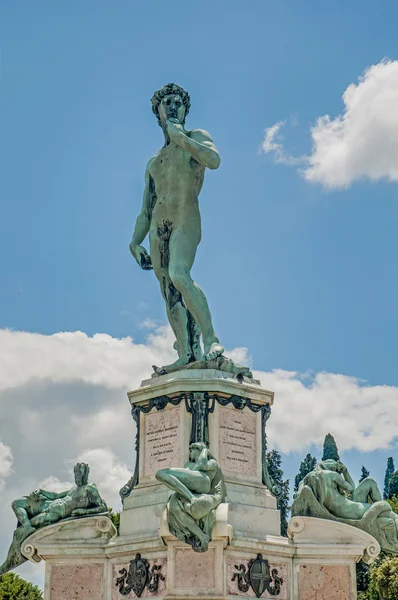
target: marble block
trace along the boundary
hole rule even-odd
[[[54,565],[51,569],[50,575],[49,590],[51,600],[102,600],[103,596],[103,586],[104,564],[73,564],[71,565]]]
[[[348,565],[330,565],[308,564],[300,564],[298,571],[298,578],[299,600],[351,600],[353,596],[353,583],[356,587],[356,579],[352,580],[352,574]]]
[[[159,539],[138,541],[129,535],[115,536],[114,526],[107,517],[89,517],[68,521],[42,528],[27,539],[23,549],[25,555],[33,561],[45,560],[46,566],[44,600],[113,600],[132,599],[137,597],[133,587],[137,559],[145,561],[146,575],[140,597],[161,600],[240,600],[257,597],[248,575],[253,561],[267,560],[272,579],[270,584],[275,584],[273,569],[281,581],[279,595],[273,596],[266,588],[261,598],[277,597],[281,600],[356,600],[355,563],[362,558],[368,561],[376,558],[379,548],[377,542],[365,532],[344,524],[335,529],[333,523],[308,517],[296,517],[289,522],[289,538],[269,535],[234,536],[229,523],[231,508],[226,502],[217,508],[217,520],[207,552],[199,553],[170,534],[167,525],[167,515],[163,515]],[[154,573],[159,575],[155,586]]]
[[[356,587],[356,563],[361,559],[367,563],[373,562],[380,553],[380,546],[376,540],[367,533],[354,527],[342,523],[309,517],[294,517],[289,521],[288,534],[295,547],[295,555],[293,576],[294,588],[293,600],[356,600],[357,596]]]

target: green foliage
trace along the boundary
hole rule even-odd
[[[365,468],[367,467],[362,466],[361,471],[361,477],[359,481],[360,482],[362,482],[365,478],[369,477],[370,473],[370,471]]]
[[[289,507],[289,480],[283,480],[282,459],[280,454],[277,450],[273,450],[267,453],[267,461],[268,471],[271,477],[274,481],[281,489],[281,494],[278,500],[278,507],[280,511],[281,519],[281,536],[287,536],[288,517]]]
[[[389,486],[391,477],[394,472],[395,469],[393,457],[389,457],[387,460],[387,465],[385,473],[384,484],[383,498],[386,500],[389,496]]]
[[[382,550],[379,556],[371,565],[366,565],[361,561],[357,566],[357,582],[358,600],[398,600],[398,596],[385,596],[381,595],[377,582],[377,574],[384,563],[392,558],[391,554]],[[397,556],[394,560],[398,560]]]
[[[118,536],[119,535],[120,527],[120,511],[115,513],[111,507],[109,510],[109,517],[114,525],[117,531]]]
[[[356,570],[357,592],[367,592],[369,585],[370,574],[369,573],[370,569],[369,565],[368,565],[361,560],[360,562],[356,564]],[[364,598],[368,598],[365,595]],[[358,598],[359,600],[359,595]]]
[[[370,589],[366,590],[368,591],[358,592],[357,600],[379,600],[379,596],[378,593],[373,591],[373,593]]]
[[[398,498],[395,494],[392,498],[386,500],[391,506],[394,512],[398,514]]]
[[[398,495],[398,471],[394,471],[391,476],[389,483],[388,492],[388,498],[390,499],[395,496],[396,498]]]
[[[380,598],[380,600],[398,600],[398,557],[387,557],[377,566],[371,568],[370,575],[370,594],[375,592],[379,595],[370,596],[371,600],[374,598]]]
[[[43,596],[42,593],[38,587],[26,581],[14,573],[10,572],[0,576],[0,600],[43,600]]]
[[[294,485],[294,492],[297,492],[299,487],[300,482],[304,479],[304,477],[314,469],[317,463],[317,459],[308,453],[302,461],[300,465],[298,474],[295,476]]]
[[[337,446],[333,436],[329,432],[325,437],[323,448],[323,453],[322,460],[326,460],[331,459],[336,461],[340,460]]]

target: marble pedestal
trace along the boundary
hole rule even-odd
[[[138,460],[133,478],[122,492],[124,499],[120,530],[121,535],[132,535],[137,541],[141,539],[157,538],[161,515],[170,495],[170,491],[155,479],[156,472],[161,468],[181,466],[188,461],[189,444],[193,441],[206,441],[223,471],[227,489],[227,501],[229,505],[229,522],[236,534],[249,535],[278,535],[280,530],[280,518],[276,499],[264,484],[267,476],[264,472],[265,434],[265,425],[273,403],[273,393],[263,389],[257,381],[244,378],[239,381],[220,371],[206,370],[187,370],[163,376],[143,382],[140,388],[128,394],[137,426],[137,442]]]
[[[158,600],[243,600],[256,597],[253,587],[239,585],[237,574],[248,573],[250,563],[261,554],[282,580],[279,593],[273,596],[266,590],[260,597],[284,600],[357,600],[355,565],[362,557],[366,562],[374,561],[380,550],[379,545],[369,534],[347,525],[309,517],[295,517],[289,523],[289,539],[270,535],[262,538],[235,537],[226,521],[227,509],[225,504],[221,509],[208,551],[204,553],[196,553],[171,535],[163,521],[157,540],[143,544],[133,540],[131,536],[117,536],[111,521],[104,517],[92,517],[52,525],[36,532],[26,540],[22,549],[25,556],[35,562],[46,560],[46,568],[44,600],[120,600],[140,597]],[[161,574],[153,592],[145,586],[140,596],[127,586],[121,595],[118,581],[123,573],[132,573],[131,562],[137,560],[138,553],[146,563],[150,581],[154,584],[153,572]]]
[[[192,371],[174,373],[144,382],[140,388],[128,394],[137,428],[137,461],[133,477],[121,490],[123,501],[119,537],[108,517],[94,517],[68,521],[39,530],[25,541],[22,552],[30,561],[46,560],[45,600],[115,600],[150,597],[159,600],[241,600],[252,597],[275,598],[282,600],[355,600],[355,563],[362,558],[369,562],[380,552],[379,544],[368,534],[347,525],[314,518],[295,517],[289,523],[289,538],[280,537],[280,518],[276,499],[269,491],[274,488],[264,463],[266,447],[265,427],[273,401],[273,393],[262,388],[258,382],[240,377],[239,381],[219,371]],[[205,441],[224,472],[227,490],[227,500],[218,506],[208,552],[198,553],[174,537],[169,531],[166,505],[171,492],[155,479],[157,469],[182,465],[187,462],[189,444],[194,441]],[[271,577],[271,586],[265,589],[267,569]],[[277,594],[271,591],[278,580],[280,587]]]

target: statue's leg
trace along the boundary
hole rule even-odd
[[[172,284],[168,271],[168,264],[165,264],[164,258],[160,251],[159,242],[159,238],[156,232],[150,234],[150,254],[153,268],[160,285],[162,295],[165,301],[168,318],[170,324],[177,341],[177,349],[179,358],[174,365],[184,365],[190,362],[192,353],[189,342],[189,326],[187,310],[183,304],[181,295]]]
[[[195,497],[193,493],[208,493],[210,489],[210,479],[205,473],[198,471],[191,471],[185,468],[170,468],[168,469],[162,469],[156,473],[156,478],[172,490],[178,493],[187,500],[190,501]]]
[[[197,248],[200,238],[197,232],[186,225],[182,226],[180,225],[173,229],[170,238],[170,253],[169,274],[172,282],[176,288],[182,295],[185,304],[199,326],[202,334],[204,347],[204,360],[210,360],[216,358],[222,354],[224,349],[220,344],[213,328],[211,316],[206,297],[201,289],[193,280],[190,273],[195,257]]]
[[[373,503],[376,502],[381,501],[382,499],[376,480],[371,477],[367,477],[360,483],[354,491],[352,496],[352,500],[356,502],[362,502],[367,503],[369,496]]]
[[[32,518],[31,522],[34,527],[39,528],[58,522],[57,521],[61,519],[58,515],[54,515],[50,512],[46,511],[44,512],[39,514]]]
[[[62,519],[70,515],[65,510],[65,505],[63,499],[57,499],[52,501],[48,506],[47,509],[31,519],[31,522],[33,526],[38,528],[55,523]]]
[[[27,510],[29,503],[27,498],[20,498],[13,501],[11,506],[20,524],[24,527],[31,527],[31,523],[28,515]]]
[[[203,546],[207,546],[207,545],[210,540],[209,536],[204,533],[195,520],[187,513],[177,506],[174,506],[174,514],[176,518],[184,528],[191,532],[195,537],[197,537]]]

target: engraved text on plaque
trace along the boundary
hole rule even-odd
[[[177,407],[156,412],[152,412],[146,415],[144,465],[144,476],[154,476],[159,469],[166,468],[173,466],[180,466],[181,457],[180,454],[180,407]]]
[[[238,410],[225,407],[220,407],[220,416],[219,457],[219,461],[224,471],[238,474],[253,476],[257,476],[257,458],[256,454],[257,440],[257,414],[250,412],[243,412]]]

